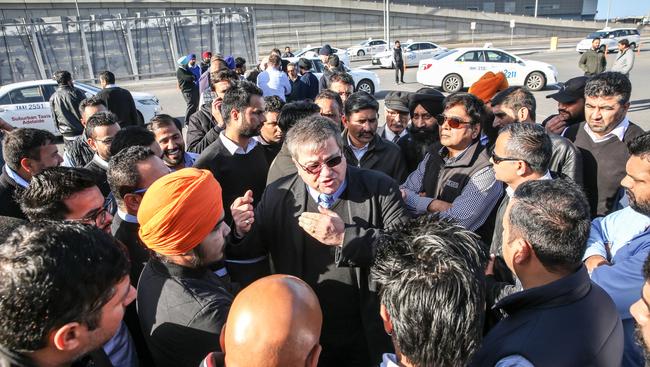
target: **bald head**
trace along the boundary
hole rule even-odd
[[[222,337],[222,348],[226,355],[226,363],[228,367],[248,366],[269,367],[316,366],[320,352],[319,341],[322,323],[322,315],[318,299],[312,289],[304,282],[296,277],[284,275],[272,275],[254,282],[239,293],[232,304]]]

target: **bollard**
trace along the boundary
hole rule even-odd
[[[556,51],[558,46],[558,37],[551,37],[550,42],[550,50],[552,51]]]

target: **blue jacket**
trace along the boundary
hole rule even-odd
[[[295,97],[297,101],[308,99],[310,99],[313,101],[319,92],[319,81],[317,77],[311,72],[307,72],[301,76],[297,84],[297,91]]]
[[[636,344],[634,334],[634,321],[629,311],[630,306],[640,298],[642,288],[645,281],[643,273],[643,265],[650,252],[650,229],[635,236],[624,246],[618,249],[611,261],[611,266],[603,265],[594,269],[591,276],[593,281],[604,289],[613,300],[622,320],[625,333],[625,349],[623,361],[623,366],[644,366],[641,348]]]

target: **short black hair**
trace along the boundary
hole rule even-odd
[[[111,72],[107,70],[103,71],[99,74],[99,80],[102,81],[106,82],[108,84],[114,84],[115,82],[115,75]]]
[[[209,75],[210,77],[211,89],[214,90],[214,84],[224,81],[229,81],[232,86],[239,80],[239,75],[235,71],[228,69],[224,70],[218,70],[210,73]]]
[[[650,132],[644,132],[644,133],[636,137],[628,142],[628,149],[630,154],[634,156],[640,157],[646,159],[648,159],[650,155]]]
[[[55,72],[53,76],[53,80],[56,81],[59,86],[69,85],[68,84],[71,80],[72,82],[72,77],[70,72],[65,70],[60,70]]]
[[[19,199],[21,208],[30,221],[43,220],[64,220],[66,216],[70,211],[63,201],[74,194],[97,185],[95,176],[92,171],[84,168],[58,167],[52,167],[45,169],[34,176],[30,182],[30,184],[23,192]]]
[[[41,221],[20,226],[0,247],[0,332],[0,345],[15,352],[29,352],[42,349],[47,345],[49,332],[70,322],[78,322],[92,330],[99,326],[103,306],[114,296],[116,286],[129,272],[129,262],[123,246],[111,236],[94,226],[68,222],[54,222]]]
[[[275,95],[270,95],[272,96],[268,96],[264,97],[265,105],[265,112],[271,112],[280,113],[285,103],[280,97]]]
[[[601,38],[599,37],[595,37],[592,39],[592,43],[596,40],[601,41]]]
[[[109,111],[99,112],[94,114],[87,119],[85,129],[85,133],[88,138],[94,138],[95,136],[94,129],[97,127],[106,126],[110,126],[114,124],[118,124],[119,119],[117,115]]]
[[[93,107],[101,105],[105,107],[107,107],[106,103],[95,95],[95,96],[90,97],[85,99],[80,102],[79,107],[79,111],[82,116],[86,107]]]
[[[110,154],[112,156],[129,147],[138,146],[148,147],[155,142],[156,142],[154,133],[141,126],[129,126],[119,130],[115,136],[110,147]]]
[[[123,203],[124,196],[138,189],[138,185],[141,179],[137,169],[137,164],[155,156],[154,152],[150,148],[142,146],[131,146],[122,150],[118,153],[112,156],[109,162],[109,166],[107,172],[107,180],[114,196],[119,204]]]
[[[472,124],[481,124],[482,127],[485,123],[484,120],[486,120],[489,115],[486,110],[484,103],[478,98],[472,94],[468,93],[459,92],[450,95],[445,98],[443,102],[444,110],[445,111],[457,105],[462,105],[469,116]]]
[[[235,66],[236,68],[240,68],[246,65],[246,61],[247,60],[242,57],[236,57],[235,60]]]
[[[622,39],[618,41],[618,44],[620,44],[624,46],[625,47],[629,47],[630,45],[630,44],[628,40],[629,39]]]
[[[479,348],[482,336],[485,301],[485,282],[484,271],[488,255],[475,234],[446,220],[439,221],[435,218],[423,217],[411,221],[402,229],[381,238],[378,255],[372,268],[372,274],[380,285],[380,300],[388,312],[393,329],[392,338],[396,348],[415,366],[456,366],[467,365]]]
[[[180,121],[176,118],[172,117],[171,115],[165,114],[158,114],[151,119],[146,125],[146,127],[149,131],[154,132],[158,129],[173,125],[175,125],[178,130],[182,132],[182,125]]]
[[[595,75],[588,80],[585,87],[585,97],[605,97],[618,96],[619,102],[622,105],[626,103],[630,100],[632,89],[631,83],[628,77],[621,73],[609,71]]]
[[[221,113],[226,124],[230,123],[230,113],[233,109],[242,112],[250,105],[251,99],[254,95],[262,97],[263,95],[262,90],[253,83],[246,81],[239,81],[225,93],[221,108]]]
[[[286,134],[289,130],[292,127],[300,120],[320,112],[320,107],[316,104],[309,100],[305,100],[301,101],[291,102],[284,105],[278,118],[278,125],[282,131]]]
[[[335,72],[330,75],[329,80],[329,85],[330,85],[336,82],[339,82],[350,85],[354,88],[355,85],[353,77],[348,73],[346,72]]]
[[[359,91],[352,94],[346,99],[344,107],[344,115],[348,118],[354,113],[361,111],[361,110],[372,109],[378,112],[379,108],[379,104],[375,98],[375,97],[364,91]]]
[[[534,123],[515,123],[508,124],[500,129],[499,134],[507,133],[511,136],[505,146],[505,151],[509,157],[520,159],[525,161],[533,172],[543,175],[548,171],[552,153],[552,144],[550,138],[542,126]]]
[[[323,89],[315,98],[315,102],[322,99],[326,99],[335,101],[341,113],[343,112],[343,103],[341,98],[339,94],[331,90],[327,89]]]
[[[524,108],[528,109],[530,115],[533,121],[536,119],[536,100],[533,94],[528,90],[522,87],[511,86],[502,91],[501,91],[494,96],[491,101],[492,106],[501,105],[512,110],[516,113],[519,109]]]
[[[41,161],[40,148],[47,145],[55,143],[56,137],[50,132],[43,130],[31,128],[19,128],[6,133],[2,141],[2,151],[4,159],[8,167],[17,172],[21,168],[20,163],[23,158],[28,158],[37,161]]]
[[[552,180],[536,180],[524,182],[517,187],[511,200],[511,208],[508,219],[510,223],[510,239],[503,239],[511,242],[514,235],[525,239],[532,247],[536,256],[544,267],[551,272],[564,272],[576,270],[582,264],[582,257],[586,249],[586,244],[590,229],[590,208],[585,195],[581,188],[571,180],[559,179]]]

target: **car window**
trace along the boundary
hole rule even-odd
[[[6,94],[0,97],[0,105],[7,105],[11,104],[10,97],[9,99],[9,94]]]
[[[640,34],[638,30],[631,30],[630,33],[632,35],[638,35]]]
[[[487,60],[488,62],[509,63],[514,63],[515,59],[509,55],[505,53],[498,51],[486,51],[487,56]]]
[[[471,51],[467,52],[457,59],[456,61],[473,62],[483,62],[484,60],[483,52],[478,50],[476,51]]]
[[[45,101],[49,101],[50,97],[55,93],[56,89],[56,85],[48,84],[44,85],[42,85],[42,86],[44,93],[44,99]]]
[[[420,49],[420,45],[416,43],[417,44],[412,44],[407,47],[412,51],[416,51]]]
[[[430,45],[425,43],[421,43],[420,46],[420,50],[426,50],[430,49]]]
[[[444,58],[455,53],[457,53],[457,51],[456,49],[452,49],[441,53],[439,53],[436,55],[434,57],[435,60],[439,60]]]
[[[45,102],[41,91],[40,86],[32,86],[30,87],[26,87],[13,90],[9,92],[9,97],[13,104],[36,103],[41,102]]]

